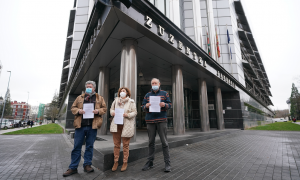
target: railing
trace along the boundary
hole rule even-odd
[[[263,81],[262,81],[260,76],[253,64],[252,61],[247,53],[244,48],[240,48],[242,49],[243,57],[247,58],[246,59],[246,60],[252,69],[254,73],[256,76],[256,77],[265,91],[267,90],[265,89]],[[250,75],[248,74],[247,73],[248,77],[250,77],[252,76],[248,76]]]
[[[250,56],[243,46],[244,45],[241,45],[242,55],[249,64],[261,85],[264,90],[268,96],[269,94],[267,90],[264,85],[264,84],[261,79],[261,77],[254,66],[250,57]],[[262,104],[266,105],[266,101],[261,98],[260,95],[262,95],[262,94],[259,88],[256,87],[254,82],[251,82],[254,84],[254,88],[250,86],[246,81],[246,89],[257,97],[262,103]],[[244,29],[243,28],[242,24],[241,24],[239,19],[237,17],[237,23],[239,28],[242,29]],[[248,73],[244,72],[247,77],[252,81],[253,80],[248,77],[251,77]],[[257,92],[260,94],[255,94]],[[254,50],[251,47],[252,51]]]

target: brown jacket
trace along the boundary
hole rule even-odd
[[[96,95],[95,110],[99,110],[99,115],[94,115],[94,119],[92,125],[92,129],[99,129],[101,126],[103,121],[102,116],[102,115],[106,113],[107,109],[105,102],[102,96],[101,96],[97,93],[94,94]],[[83,95],[79,95],[74,102],[71,108],[73,115],[75,115],[74,123],[73,124],[75,128],[81,128],[82,115],[78,115],[80,114],[78,113],[80,109],[83,109],[83,105],[85,94],[81,94]]]

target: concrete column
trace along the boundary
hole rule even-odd
[[[120,87],[128,87],[131,92],[131,97],[136,103],[137,97],[136,99],[137,93],[137,44],[138,44],[136,40],[132,38],[125,38],[121,40],[122,46],[121,60],[120,69]],[[135,129],[135,134],[131,141],[131,142],[135,142],[136,140],[136,126]],[[134,121],[136,121],[135,118]]]
[[[207,12],[207,20],[208,24],[209,36],[211,47],[211,57],[216,60],[217,60],[216,53],[215,38],[216,40],[215,35],[215,25],[214,20],[213,7],[212,0],[206,0],[206,2],[207,8],[206,6]]]
[[[199,99],[200,114],[201,120],[201,129],[204,133],[205,132],[210,130],[209,118],[208,105],[207,88],[206,81],[202,79],[198,79]]]
[[[107,111],[106,114],[103,115],[103,122],[101,128],[97,131],[97,135],[106,135],[107,133],[107,124],[109,112],[110,107],[108,107],[109,93],[109,81],[110,69],[107,67],[100,67],[99,77],[98,86],[98,94],[102,96],[103,97],[107,107]]]
[[[180,65],[173,65],[172,68],[172,95],[173,115],[173,129],[174,135],[180,135],[185,134],[185,129],[184,100],[184,92],[183,83],[182,66]]]
[[[188,92],[189,91],[185,90],[185,115],[187,124],[186,125],[187,129],[189,129],[189,116],[188,101],[188,97],[187,96]]]
[[[223,114],[223,110],[222,99],[221,88],[217,87],[216,86],[214,90],[215,94],[215,98],[216,110],[217,119],[218,129],[221,130],[225,129],[224,119]]]
[[[141,90],[141,86],[139,86],[138,91],[139,99],[138,97],[137,108],[138,116],[139,120],[138,125],[139,128],[142,128],[142,112],[141,108],[142,102]]]

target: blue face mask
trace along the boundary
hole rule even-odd
[[[159,89],[159,86],[152,86],[152,88],[155,92],[156,91]]]
[[[92,88],[86,88],[86,92],[87,94],[91,94],[92,92]]]

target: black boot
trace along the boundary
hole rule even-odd
[[[149,160],[144,166],[142,169],[144,171],[148,170],[153,167],[153,161],[151,161]]]
[[[171,172],[171,167],[170,162],[165,162],[165,168],[164,172]]]

